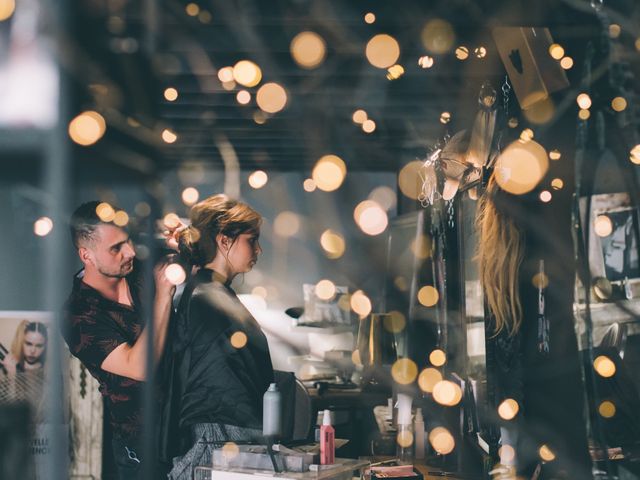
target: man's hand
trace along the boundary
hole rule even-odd
[[[165,238],[165,242],[168,248],[178,251],[178,241],[180,232],[181,232],[188,227],[185,223],[184,224],[176,214],[172,216],[167,216],[170,218],[165,218],[162,227],[163,231],[163,235]]]
[[[166,274],[166,270],[172,262],[171,261],[173,256],[167,256],[156,265],[154,269],[154,275],[156,291],[156,298],[166,298],[167,296],[172,297],[175,292],[176,285],[170,281]]]

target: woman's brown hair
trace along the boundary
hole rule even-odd
[[[225,195],[221,194],[209,197],[193,206],[190,212],[191,225],[181,232],[178,239],[180,255],[192,265],[203,266],[209,263],[215,258],[217,251],[217,245],[216,238],[218,234],[222,234],[235,241],[240,234],[258,232],[262,221],[262,216],[247,204],[231,199]]]
[[[510,336],[518,332],[522,319],[522,309],[519,294],[519,271],[524,255],[524,242],[522,233],[513,216],[508,214],[498,203],[499,197],[508,195],[500,189],[493,175],[489,179],[486,191],[479,202],[476,223],[479,232],[478,255],[480,278],[489,308],[495,319],[495,336],[505,328]]]

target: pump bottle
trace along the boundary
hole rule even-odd
[[[334,429],[331,425],[330,411],[325,409],[324,412],[322,425],[320,431],[320,463],[323,465],[333,464],[335,461],[335,433]]]

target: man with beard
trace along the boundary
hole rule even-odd
[[[102,220],[98,214],[100,202],[92,201],[79,206],[71,217],[70,229],[73,242],[84,267],[75,277],[72,292],[66,303],[66,327],[63,332],[71,353],[79,359],[100,384],[100,391],[104,397],[113,433],[112,446],[119,479],[137,478],[142,469],[140,455],[142,414],[141,410],[142,384],[146,377],[147,332],[144,328],[141,307],[141,269],[135,261],[135,253],[128,231],[110,222]],[[153,318],[155,333],[153,357],[157,361],[162,354],[172,306],[172,298],[175,287],[167,280],[163,264],[155,269],[155,294]]]

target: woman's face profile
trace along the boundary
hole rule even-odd
[[[228,260],[232,267],[235,274],[249,272],[253,267],[257,261],[258,257],[262,251],[259,242],[259,232],[253,233],[244,233],[239,235],[233,243],[230,248],[227,256]]]
[[[24,362],[30,365],[33,365],[41,361],[43,355],[46,347],[46,339],[42,334],[34,331],[27,331],[25,335],[23,346]]]

